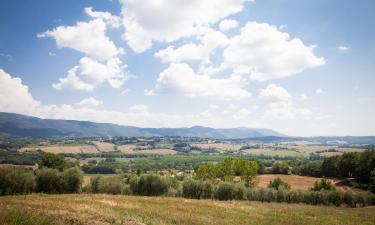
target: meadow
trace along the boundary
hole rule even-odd
[[[244,201],[230,201],[196,200],[168,197],[117,196],[113,195],[90,194],[56,195],[34,194],[25,196],[10,196],[0,197],[0,212],[1,224],[47,225],[52,224],[94,224],[98,225],[113,224],[130,224],[134,225],[151,224],[187,224],[215,224],[219,225],[230,224],[254,224],[258,225],[287,224],[293,225],[306,224],[313,225],[330,224],[335,225],[339,224],[356,225],[360,224],[367,225],[374,224],[375,218],[375,207],[355,208],[348,208],[324,206],[313,206],[301,204],[267,203]]]

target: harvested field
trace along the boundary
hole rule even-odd
[[[333,146],[297,146],[295,147],[298,151],[306,153],[315,153],[319,151],[323,151],[327,150],[334,149],[340,154],[342,154],[348,152],[362,152],[366,150],[367,149],[359,148],[352,148]],[[321,152],[320,154],[322,154]]]
[[[95,145],[100,152],[108,152],[115,151],[114,147],[115,145],[111,143],[96,141],[91,142]]]
[[[207,143],[203,144],[192,144],[192,146],[194,146],[205,149],[214,148],[220,149],[223,150],[237,150],[236,145],[232,144],[224,143]]]
[[[346,208],[323,206],[314,206],[299,204],[267,203],[244,201],[229,201],[195,200],[167,197],[118,196],[93,194],[89,195],[55,195],[35,194],[26,196],[10,196],[0,197],[0,218],[2,218],[2,224],[43,224],[48,225],[71,224],[92,225],[123,224],[134,225],[153,224],[157,225],[172,224],[186,225],[197,224],[213,224],[217,225],[240,224],[267,225],[278,224],[299,225],[303,224],[314,225],[335,225],[339,224],[354,225],[367,225],[374,224],[375,218],[375,207],[357,208]]]
[[[35,151],[40,150],[44,152],[59,154],[60,153],[71,153],[75,154],[82,153],[96,153],[98,152],[95,146],[89,145],[84,145],[80,146],[53,146],[39,147],[35,147],[31,148],[27,147],[19,149],[18,151],[23,152],[31,152]]]
[[[149,150],[143,150],[135,151],[138,153],[143,154],[147,154],[164,155],[172,155],[177,153],[177,151],[169,149],[151,149]]]
[[[273,174],[264,174],[258,176],[258,180],[259,182],[258,186],[264,188],[268,185],[270,181],[275,179],[278,177],[280,178],[291,185],[291,189],[296,190],[306,191],[314,185],[315,181],[320,180],[320,178],[301,176],[295,175]],[[338,186],[335,184],[342,180],[337,179],[333,180],[329,179],[335,185],[338,190],[344,190],[342,191],[350,190],[357,193],[359,192],[363,192],[363,190],[353,188],[345,186]]]
[[[138,146],[132,145],[120,145],[122,146],[117,146],[117,149],[121,151],[122,153],[127,154],[137,154],[137,152],[133,150]]]

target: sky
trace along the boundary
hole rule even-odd
[[[86,0],[2,0],[0,4],[0,111],[18,113],[42,118],[86,120],[144,127],[188,127],[198,125],[219,128],[247,127],[258,128],[269,128],[288,135],[298,136],[349,135],[375,135],[375,120],[372,115],[375,110],[375,2],[371,0],[352,1],[344,0],[316,0],[312,1],[288,0],[119,0],[90,1]]]

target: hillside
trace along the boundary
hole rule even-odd
[[[235,128],[219,129],[197,126],[186,128],[143,128],[131,126],[124,126],[107,123],[98,123],[86,121],[65,120],[43,119],[17,114],[0,112],[0,137],[20,137],[43,138],[77,137],[95,137],[118,136],[126,136],[130,137],[139,136],[173,136],[221,138],[227,139],[234,138],[253,138],[273,136],[286,136],[270,129],[259,128]]]
[[[321,206],[311,206],[299,204],[264,203],[257,202],[235,201],[191,200],[186,199],[162,197],[118,196],[106,195],[29,195],[27,196],[14,196],[0,197],[0,212],[1,224],[21,224],[97,224],[130,224],[134,225],[149,224],[214,224],[218,225],[227,224],[254,224],[258,225],[265,224],[306,224],[313,225],[346,224],[350,225],[371,224],[375,221],[375,208],[371,207],[363,208],[344,208]]]

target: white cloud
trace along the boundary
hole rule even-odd
[[[129,108],[131,111],[138,112],[147,112],[148,110],[148,106],[147,106],[143,104],[137,104],[139,105],[134,105]]]
[[[209,104],[208,108],[209,107],[211,109],[218,109],[218,106],[215,104]]]
[[[86,107],[76,107],[73,105],[45,105],[34,99],[30,93],[27,86],[23,84],[21,78],[14,78],[0,69],[0,111],[5,112],[20,113],[43,118],[56,119],[68,119],[110,123],[125,125],[147,127],[187,127],[197,125],[213,127],[266,127],[281,131],[291,135],[349,135],[370,135],[375,133],[373,120],[369,121],[367,113],[360,117],[352,118],[342,118],[326,116],[318,114],[306,108],[302,108],[294,106],[291,101],[287,101],[273,102],[267,106],[265,110],[259,110],[255,113],[249,109],[244,107],[240,107],[225,115],[217,113],[213,114],[207,112],[178,114],[160,113],[151,112],[147,107],[143,106],[132,107],[133,109],[126,112],[103,110]]]
[[[125,89],[123,90],[122,90],[120,94],[123,96],[127,96],[131,90],[129,89]]]
[[[148,94],[153,94],[172,93],[192,97],[214,97],[222,99],[238,99],[252,96],[251,93],[242,88],[246,83],[240,76],[232,76],[228,78],[212,78],[206,75],[197,75],[190,66],[184,63],[172,63],[167,69],[161,72],[154,88],[145,92]]]
[[[209,58],[211,53],[218,47],[224,47],[228,43],[228,39],[223,33],[214,30],[210,28],[201,28],[198,32],[200,34],[196,36],[200,39],[200,44],[191,43],[185,44],[177,48],[170,46],[165,49],[161,49],[153,55],[157,58],[159,58],[164,62],[180,62],[190,60],[202,60],[204,64],[210,62]]]
[[[153,41],[170,42],[195,34],[197,27],[213,24],[230,15],[240,12],[243,8],[243,4],[246,0],[217,0],[213,1],[207,0],[194,0],[186,1],[164,0],[151,1],[147,0],[121,0],[122,7],[123,23],[125,30],[124,38],[130,47],[136,52],[140,53],[151,47]]]
[[[52,85],[55,89],[60,90],[66,89],[86,91],[91,91],[104,82],[108,82],[108,84],[114,88],[119,88],[124,82],[133,77],[126,70],[127,65],[123,64],[121,60],[117,58],[112,58],[105,62],[107,63],[101,63],[91,58],[87,57],[80,58],[80,63],[68,71],[68,75],[64,78],[60,78],[58,83]]]
[[[96,19],[88,22],[79,22],[74,26],[60,26],[42,33],[38,34],[38,37],[51,37],[55,39],[58,48],[68,47],[83,53],[97,60],[107,60],[115,56],[123,51],[122,49],[117,49],[115,45],[106,35],[106,24],[100,19]]]
[[[300,96],[300,100],[305,101],[303,100],[307,100],[307,98],[308,98],[306,94],[302,93]]]
[[[50,52],[48,52],[48,55],[51,56],[56,56],[56,53]]]
[[[29,91],[28,87],[23,85],[21,79],[17,77],[13,78],[7,73],[4,70],[0,69],[0,111],[5,112],[15,112],[27,114],[31,113],[34,108],[38,108],[40,106],[40,102],[34,100]]]
[[[290,39],[289,34],[279,31],[276,27],[265,23],[250,22],[241,29],[240,34],[231,38],[229,46],[224,51],[223,55],[225,64],[237,71],[244,74],[249,73],[252,80],[263,81],[280,78],[287,77],[301,72],[308,68],[318,67],[325,64],[325,58],[316,57],[313,52],[314,46],[305,46],[301,40],[297,38]]]
[[[75,104],[78,106],[83,107],[93,107],[98,106],[103,104],[103,102],[96,99],[92,97],[87,98],[83,99],[79,102]]]
[[[315,92],[317,94],[326,94],[324,93],[326,92],[321,89],[316,89]]]
[[[86,9],[85,7],[85,13],[89,15],[91,17],[95,19],[101,19],[107,23],[114,28],[119,28],[121,24],[121,20],[120,17],[116,16],[113,16],[111,13],[107,12],[93,11],[91,7],[87,7]]]
[[[259,97],[269,99],[275,101],[286,101],[290,100],[291,96],[287,90],[274,84],[270,84],[264,89],[262,89],[259,95]]]
[[[350,50],[350,47],[346,46],[338,46],[337,49],[342,52],[346,52],[346,51]]]
[[[224,19],[226,20],[222,20],[219,24],[219,29],[224,32],[225,31],[238,27],[238,21],[231,19]]]

